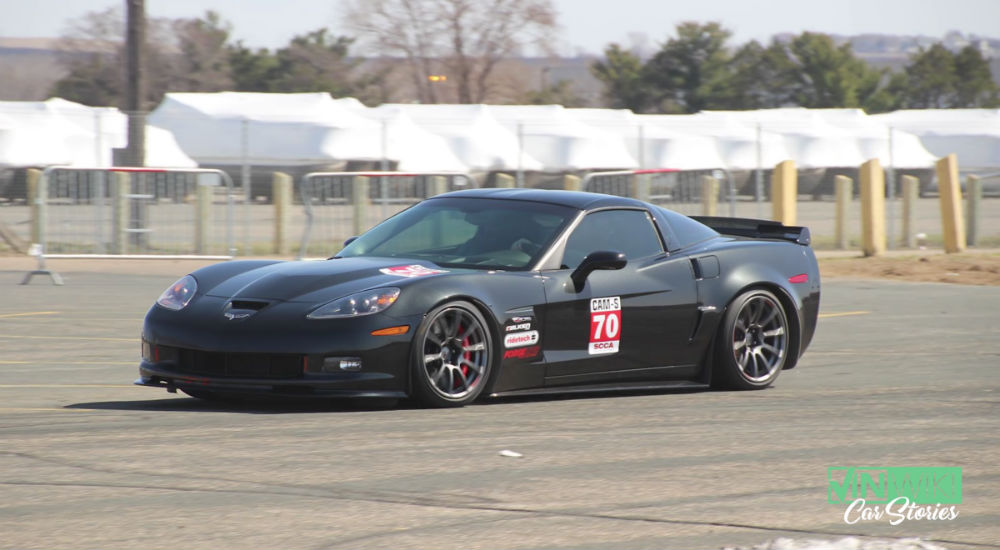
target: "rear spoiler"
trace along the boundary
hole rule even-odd
[[[807,246],[811,244],[811,236],[808,228],[799,226],[786,226],[776,221],[742,218],[703,216],[689,216],[693,219],[724,235],[728,235],[766,239],[781,239]]]

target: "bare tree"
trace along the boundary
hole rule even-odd
[[[345,0],[346,24],[360,35],[362,45],[367,45],[380,54],[405,59],[418,99],[425,103],[436,103],[442,100],[443,90],[453,91],[457,103],[483,103],[491,92],[496,69],[501,60],[519,54],[529,44],[548,52],[551,38],[557,28],[555,11],[550,0]],[[448,81],[445,87],[441,79],[430,79],[441,73]]]

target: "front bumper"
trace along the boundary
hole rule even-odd
[[[147,316],[142,335],[142,358],[136,385],[162,388],[172,391],[189,389],[203,392],[308,397],[406,397],[409,392],[410,347],[414,329],[420,320],[419,316],[404,318],[376,315],[354,319],[323,321],[308,320],[291,305],[279,304],[243,322],[219,321],[223,317],[202,312],[166,312],[154,307]],[[372,332],[386,326],[411,326],[406,334],[375,336]],[[337,368],[342,358],[360,363],[349,369]]]
[[[134,381],[135,385],[165,389],[171,393],[187,389],[224,394],[255,395],[269,395],[280,397],[373,397],[406,398],[408,394],[404,387],[405,382],[394,375],[382,372],[360,372],[329,374],[304,374],[298,378],[277,379],[205,377],[178,372],[175,364],[153,363],[143,360],[139,368],[139,378]]]

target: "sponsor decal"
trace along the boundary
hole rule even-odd
[[[433,269],[417,264],[411,264],[413,265],[397,266],[380,269],[379,271],[384,274],[411,278],[437,274],[446,273],[446,270]]]
[[[886,521],[894,527],[906,521],[921,520],[934,521],[955,520],[960,513],[956,505],[962,503],[962,469],[958,467],[829,467],[828,472],[827,502],[846,506],[843,516],[844,522],[851,525],[864,521]]]
[[[506,326],[505,329],[506,332],[510,332],[530,330],[531,328],[531,322],[521,323]]]
[[[510,321],[513,323],[520,323],[529,322],[529,324],[532,320],[532,317],[530,316],[513,316]]]
[[[504,344],[506,348],[514,348],[528,346],[538,343],[539,335],[538,331],[531,330],[533,331],[520,332],[507,334],[504,339]]]
[[[621,302],[620,297],[605,297],[591,299],[590,306],[590,337],[588,351],[589,355],[618,353],[621,334]]]
[[[523,347],[505,350],[504,359],[526,359],[533,358],[539,355],[540,351],[540,346],[534,345],[536,346]]]

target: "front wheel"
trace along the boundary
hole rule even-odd
[[[771,292],[760,288],[742,293],[728,307],[717,338],[716,359],[713,369],[713,386],[732,389],[761,389],[773,384],[788,360],[789,340],[790,333],[787,315],[779,299]]]
[[[418,328],[414,338],[412,363],[413,373],[413,388],[415,396],[424,405],[435,407],[449,407],[462,406],[473,402],[483,391],[490,377],[494,361],[493,337],[486,319],[471,303],[456,300],[436,308],[428,314]]]

